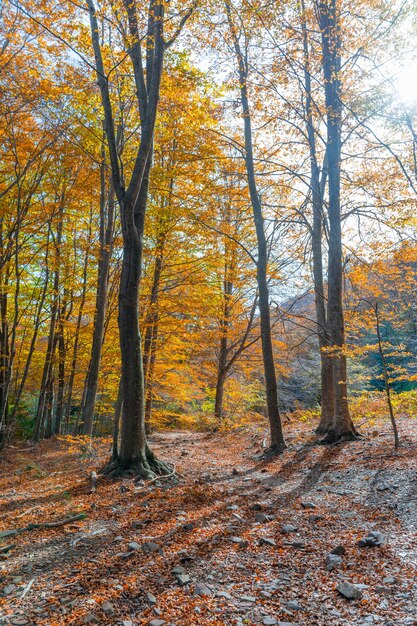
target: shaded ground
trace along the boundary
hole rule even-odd
[[[183,479],[176,485],[152,483],[136,485],[128,480],[113,482],[100,478],[95,494],[90,494],[89,473],[101,466],[109,451],[109,441],[94,441],[95,457],[86,457],[85,447],[75,440],[46,441],[35,447],[12,448],[0,465],[0,530],[59,520],[84,511],[86,519],[56,528],[38,529],[2,539],[0,545],[16,544],[0,563],[0,624],[60,625],[93,623],[129,626],[145,625],[159,619],[167,625],[188,626],[259,625],[277,622],[305,625],[417,624],[417,423],[406,419],[400,425],[404,442],[396,455],[391,454],[392,437],[387,424],[381,426],[381,435],[344,445],[327,448],[311,445],[310,426],[297,427],[289,438],[289,450],[270,463],[259,460],[261,432],[208,435],[181,433],[155,435],[152,444],[160,457],[174,462]],[[355,544],[370,530],[378,530],[388,536],[388,544],[381,548],[360,548]],[[343,579],[359,585],[364,597],[349,602],[334,589]],[[325,556],[339,544],[347,549],[340,565],[333,572],[326,571]],[[175,566],[183,566],[184,586],[171,571]],[[282,525],[293,525],[298,530],[282,533]]]

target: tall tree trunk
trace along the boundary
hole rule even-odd
[[[301,20],[303,37],[305,102],[305,116],[310,156],[310,188],[312,200],[313,218],[313,223],[311,228],[313,273],[317,330],[320,355],[320,385],[321,407],[321,418],[316,430],[317,434],[326,434],[332,426],[334,410],[333,365],[328,353],[330,339],[327,326],[326,303],[323,275],[323,248],[322,244],[324,215],[323,206],[323,199],[325,184],[325,174],[322,174],[322,180],[320,180],[320,170],[317,159],[316,140],[316,133],[313,116],[313,103],[311,87],[311,76],[308,34],[305,19],[305,5],[303,0],[301,6],[303,14]]]
[[[58,382],[57,399],[55,415],[54,432],[56,435],[60,434],[64,413],[64,397],[65,375],[66,350],[64,334],[64,326],[61,312],[59,323],[59,329],[57,338],[58,350]]]
[[[150,421],[151,419],[153,388],[153,382],[156,359],[159,316],[158,306],[160,283],[163,264],[165,239],[164,231],[158,238],[155,254],[155,262],[151,292],[148,312],[145,321],[145,335],[143,355],[143,364],[145,391],[145,428],[147,435],[151,429]]]
[[[106,196],[105,164],[103,159],[101,178],[100,221],[100,253],[94,324],[93,337],[90,362],[85,383],[85,402],[82,408],[83,435],[92,435],[94,415],[98,385],[99,374],[107,306],[107,297],[110,265],[113,243],[115,199],[113,186],[111,184],[106,203]]]
[[[270,446],[272,451],[281,452],[286,448],[282,427],[278,401],[277,379],[274,360],[271,327],[269,293],[267,276],[268,254],[262,207],[257,187],[253,153],[252,127],[247,88],[248,69],[247,62],[241,50],[238,34],[231,13],[230,0],[225,0],[225,4],[231,33],[235,50],[238,70],[242,111],[244,122],[245,163],[249,191],[257,239],[257,272],[258,300],[260,316],[261,340],[268,412],[270,431]]]
[[[55,244],[56,252],[52,299],[51,312],[48,340],[41,382],[40,391],[34,429],[34,440],[38,442],[42,437],[46,425],[48,431],[50,424],[45,424],[45,420],[49,414],[48,412],[51,405],[51,397],[50,387],[53,374],[53,367],[54,355],[56,344],[56,326],[59,308],[60,267],[61,244],[62,236],[64,207],[64,196],[60,201],[58,217],[57,234]]]
[[[167,48],[176,38],[192,12],[192,8],[182,16],[178,29],[169,42],[164,39],[165,3],[160,0],[150,0],[148,6],[148,30],[145,44],[146,50],[145,67],[142,55],[142,38],[139,32],[137,6],[128,0],[122,2],[129,29],[129,54],[135,81],[138,110],[141,122],[141,134],[140,145],[134,160],[130,181],[127,187],[121,171],[109,84],[103,60],[99,28],[94,0],[87,0],[90,17],[91,36],[96,65],[97,77],[103,108],[113,184],[120,207],[123,239],[123,258],[120,284],[118,317],[122,366],[123,415],[119,451],[105,471],[112,475],[128,470],[141,475],[152,475],[156,472],[169,472],[169,467],[156,459],[147,444],[145,430],[143,361],[141,351],[141,339],[139,326],[138,297],[141,274],[143,239],[154,131],[160,92],[164,55]]]
[[[223,282],[223,297],[222,316],[220,322],[220,337],[219,354],[217,368],[217,376],[215,396],[215,400],[214,415],[216,419],[220,421],[223,416],[223,405],[224,387],[227,373],[228,341],[228,335],[231,313],[231,299],[233,288],[233,283],[227,277],[229,269],[227,259],[225,259],[225,274]]]
[[[89,248],[91,241],[91,233],[92,221],[90,216],[88,243],[85,253],[85,257],[83,269],[81,297],[78,312],[75,333],[71,364],[67,390],[67,399],[65,413],[66,433],[69,433],[69,423],[71,412],[74,382],[75,378],[78,356],[78,351],[80,336],[81,325],[86,297],[87,285],[88,265],[90,256],[89,253]]]
[[[347,367],[345,349],[345,336],[343,302],[343,272],[340,191],[341,149],[341,116],[342,112],[340,72],[341,66],[340,33],[340,18],[338,0],[327,0],[318,4],[319,21],[322,37],[322,59],[324,79],[327,122],[327,146],[329,198],[328,203],[329,233],[328,292],[328,327],[331,343],[331,355],[333,366],[334,411],[332,426],[323,441],[330,443],[336,441],[354,439],[356,435],[349,411],[347,392]]]
[[[119,383],[117,400],[115,404],[114,419],[113,435],[112,456],[113,459],[117,459],[118,455],[119,434],[120,430],[120,419],[122,411],[123,393],[120,379]]]
[[[6,439],[8,438],[13,427],[16,415],[19,408],[25,385],[35,349],[40,326],[42,322],[42,313],[46,297],[49,281],[49,229],[48,231],[45,258],[45,277],[36,309],[36,313],[34,319],[33,331],[25,364],[19,384],[17,388],[12,409],[9,417],[8,432]]]

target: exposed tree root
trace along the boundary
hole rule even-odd
[[[278,446],[279,445],[272,445],[267,448],[262,455],[263,460],[264,459],[269,459],[283,453],[287,448],[286,444]]]
[[[319,443],[323,445],[330,445],[343,442],[350,441],[354,441],[358,439],[359,435],[353,426],[346,430],[342,430],[332,427],[320,441]]]
[[[128,477],[138,479],[149,479],[153,480],[159,476],[166,476],[172,473],[173,467],[169,464],[156,458],[153,452],[146,445],[146,454],[139,457],[128,463],[124,462],[120,457],[115,458],[113,457],[110,461],[101,471],[102,474],[111,478],[124,477]]]

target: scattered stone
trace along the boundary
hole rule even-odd
[[[152,606],[156,605],[157,601],[156,597],[150,592],[146,592],[146,594],[147,600],[150,606]]]
[[[298,527],[295,526],[290,524],[285,524],[281,526],[281,532],[284,534],[292,533],[293,532],[297,532],[298,528]]]
[[[226,600],[231,600],[233,599],[231,595],[228,592],[224,591],[220,591],[215,593],[216,597],[223,598],[228,599]]]
[[[195,525],[192,523],[187,523],[182,526],[182,527],[184,531],[191,531],[195,529]]]
[[[265,626],[274,626],[278,623],[276,619],[272,617],[266,616],[263,619],[262,624]]]
[[[257,512],[255,515],[255,520],[260,523],[266,523],[270,521],[270,517],[261,512]]]
[[[360,547],[381,547],[387,543],[387,538],[384,534],[377,531],[370,531],[367,536],[359,540],[357,545]]]
[[[342,563],[342,558],[336,554],[329,553],[326,557],[325,561],[326,565],[326,567],[329,572],[332,571],[338,566]]]
[[[15,590],[16,586],[15,584],[11,584],[6,586],[3,588],[3,595],[8,595],[10,594]]]
[[[166,623],[166,621],[162,619],[154,619],[149,622],[149,626],[164,626]]]
[[[248,541],[236,536],[233,536],[229,538],[231,542],[236,544],[241,548],[245,548],[249,546],[249,542]]]
[[[116,542],[121,542],[123,541],[123,537],[120,535],[118,536],[116,536],[113,541]]]
[[[186,572],[185,568],[184,568],[181,566],[176,566],[171,570],[174,575],[176,575],[185,574]]]
[[[191,579],[189,575],[187,574],[177,574],[176,577],[177,581],[180,586],[184,586],[188,584],[189,583]]]
[[[104,602],[102,605],[102,609],[106,616],[111,616],[115,614],[115,609],[113,605],[109,602]]]
[[[361,590],[356,586],[348,582],[342,582],[337,585],[336,590],[342,595],[349,600],[360,599],[363,595]]]
[[[379,595],[390,594],[392,593],[392,589],[391,588],[379,585],[375,587],[375,593],[377,593]]]
[[[339,556],[343,556],[346,552],[345,546],[339,545],[337,546],[331,550],[330,554]]]
[[[295,600],[290,600],[292,601],[287,602],[286,607],[288,610],[294,611],[298,611],[302,610],[302,608],[299,603]]]
[[[239,597],[239,600],[243,602],[254,603],[256,602],[256,598],[257,597],[244,595]]]
[[[29,624],[30,622],[26,618],[22,617],[15,617],[10,620],[10,624],[14,626],[25,626]]]
[[[149,554],[158,551],[160,548],[160,546],[154,542],[150,541],[142,544],[142,549],[145,554]]]
[[[89,624],[98,624],[99,622],[98,618],[92,613],[88,613],[85,617],[84,619],[84,623]]]
[[[238,471],[236,468],[233,468],[232,471],[232,476],[233,474],[235,476],[240,475],[239,469]]]
[[[187,562],[195,560],[193,559],[195,558],[191,555],[185,550],[181,550],[177,553],[180,557],[180,562],[183,563]]]
[[[213,594],[212,590],[205,584],[205,583],[201,582],[200,583],[196,583],[195,590],[195,595],[202,596],[212,596]]]
[[[290,543],[291,547],[298,549],[302,549],[305,548],[305,544],[303,542],[299,541],[295,541]]]
[[[255,511],[261,511],[262,509],[262,505],[259,503],[253,503],[249,508],[250,510]]]
[[[238,505],[235,504],[227,506],[226,510],[235,511],[239,509]]]
[[[265,545],[272,546],[276,546],[276,543],[274,539],[267,537],[261,537],[259,540],[259,545]]]
[[[302,508],[305,509],[314,509],[316,508],[316,504],[312,503],[314,502],[306,501],[302,501],[301,504]]]
[[[141,548],[140,544],[134,541],[133,541],[128,544],[129,551],[130,550],[139,550]]]
[[[397,579],[395,577],[389,576],[382,579],[384,580],[382,582],[385,584],[393,584],[397,582]]]

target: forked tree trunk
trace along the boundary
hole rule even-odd
[[[341,440],[347,440],[356,438],[356,432],[350,417],[347,393],[347,366],[345,350],[345,336],[343,302],[343,272],[340,191],[341,147],[341,116],[342,112],[340,72],[341,68],[340,17],[338,0],[327,0],[318,4],[319,23],[322,35],[322,59],[325,88],[325,95],[327,122],[327,147],[329,196],[328,201],[329,235],[328,286],[328,330],[331,343],[333,370],[334,410],[332,426],[322,442],[329,443]]]
[[[122,367],[121,383],[123,392],[123,414],[120,443],[120,448],[105,471],[111,475],[126,471],[152,476],[154,472],[169,472],[170,468],[157,460],[147,445],[145,431],[143,366],[139,325],[138,300],[141,271],[144,228],[154,132],[159,97],[164,56],[165,50],[178,35],[192,12],[192,8],[185,13],[173,38],[167,43],[164,38],[165,3],[160,0],[149,0],[147,13],[148,29],[145,45],[146,51],[145,65],[142,55],[142,39],[139,29],[136,3],[124,0],[123,7],[129,30],[129,52],[136,88],[137,101],[141,124],[141,136],[139,149],[134,160],[130,180],[127,186],[121,171],[115,129],[115,122],[109,88],[108,75],[104,66],[100,38],[100,30],[93,0],[87,0],[90,17],[91,35],[96,64],[97,77],[104,113],[113,185],[120,206],[123,238],[123,258],[120,282],[118,323],[119,327]]]
[[[311,79],[310,56],[308,34],[305,18],[305,5],[303,0],[301,6],[303,12],[301,20],[303,39],[304,68],[305,106],[305,116],[310,157],[310,189],[312,202],[313,220],[311,229],[313,274],[316,318],[318,340],[320,356],[320,384],[321,414],[320,421],[316,429],[317,434],[325,435],[332,426],[334,409],[333,372],[333,364],[327,351],[330,345],[330,340],[327,328],[326,303],[324,288],[323,269],[323,235],[324,215],[323,198],[326,178],[323,171],[321,181],[320,176],[320,170],[317,157],[316,134],[313,115],[313,102],[311,86]]]

